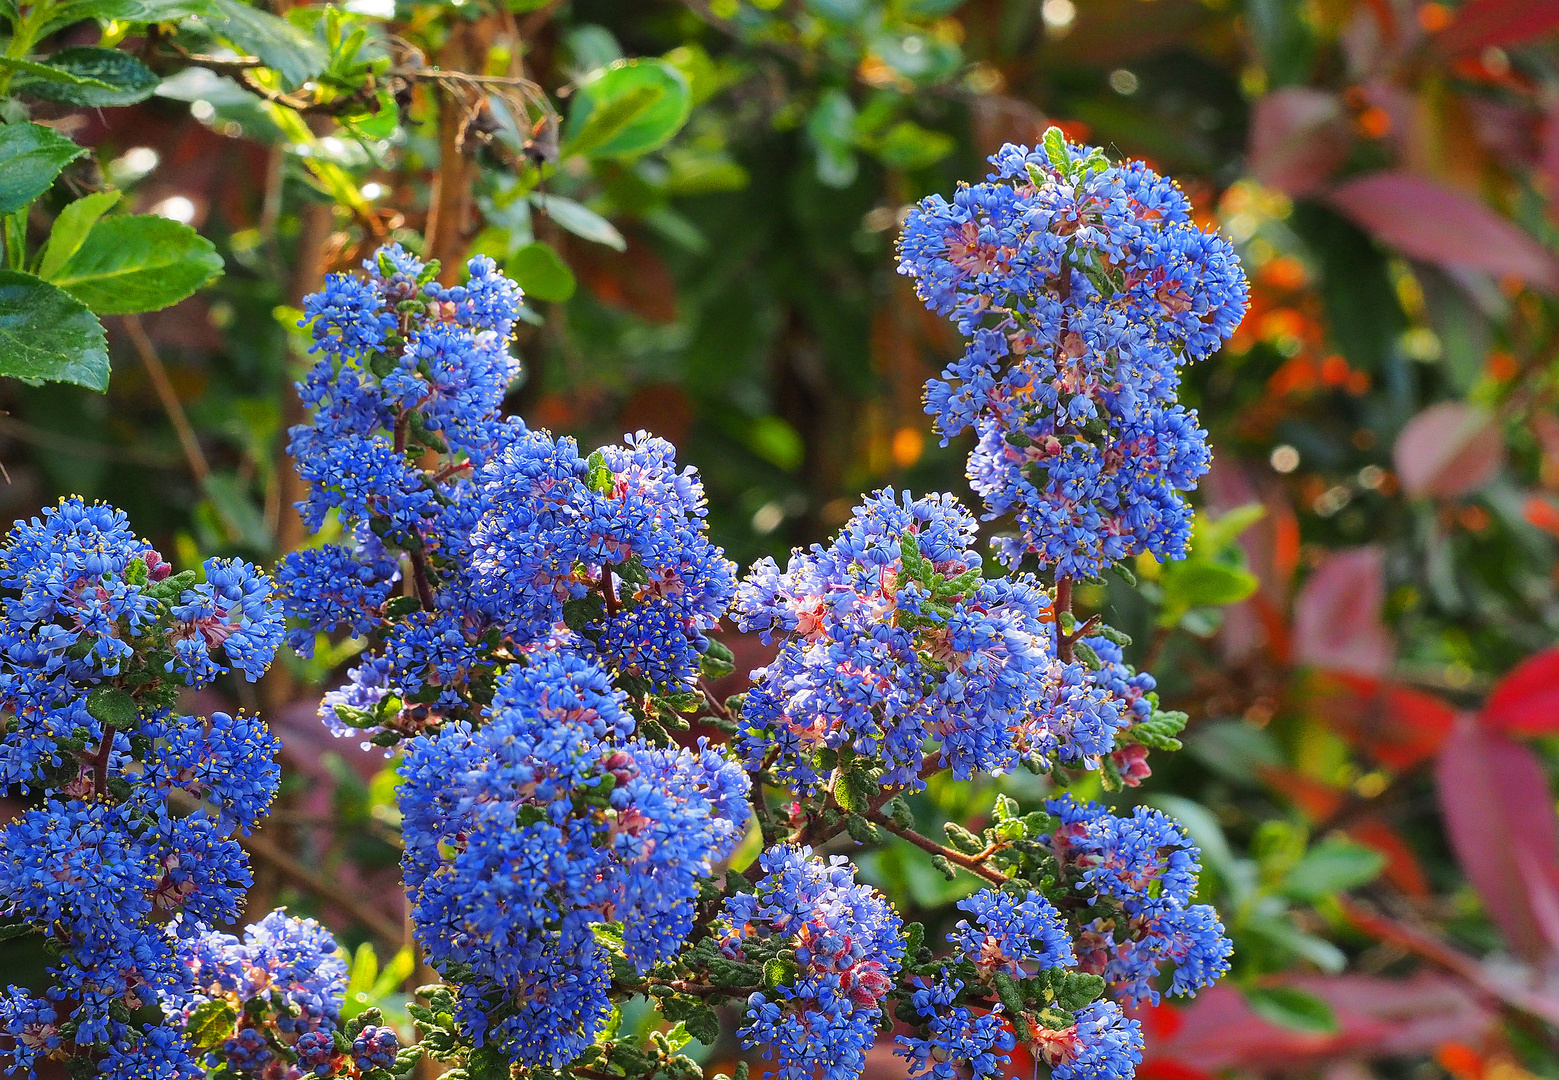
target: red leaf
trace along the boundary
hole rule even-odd
[[[1315,88],[1287,87],[1266,95],[1256,105],[1252,119],[1248,166],[1253,175],[1264,184],[1294,196],[1306,195],[1324,185],[1346,158],[1353,139],[1352,127],[1337,95]]]
[[[1179,1009],[1184,1023],[1171,1036],[1154,1038],[1150,1032],[1142,1069],[1169,1080],[1197,1072],[1299,1070],[1342,1055],[1368,1059],[1423,1054],[1452,1039],[1478,1044],[1493,1027],[1493,1017],[1452,977],[1425,973],[1403,980],[1354,975],[1290,979],[1284,983],[1328,1001],[1338,1020],[1338,1030],[1327,1034],[1305,1033],[1283,1028],[1255,1016],[1238,990],[1221,985],[1202,992],[1191,1005]]]
[[[1502,435],[1494,418],[1483,409],[1465,403],[1448,401],[1429,406],[1411,419],[1397,438],[1393,451],[1393,459],[1403,490],[1411,496],[1454,498],[1471,491],[1495,477],[1502,463],[1504,449]]]
[[[1382,766],[1401,771],[1436,754],[1455,722],[1457,711],[1438,697],[1394,683],[1342,673],[1329,673],[1315,683],[1316,698],[1310,705],[1310,711],[1351,744],[1373,756]]]
[[[1364,547],[1328,553],[1300,590],[1295,602],[1292,655],[1297,662],[1329,670],[1377,677],[1386,671],[1392,660],[1393,644],[1380,615],[1385,595],[1382,552],[1377,547]]]
[[[1435,44],[1446,55],[1480,50],[1492,46],[1505,46],[1543,35],[1559,27],[1559,0],[1471,0],[1458,8],[1454,21],[1435,37]]]
[[[1510,672],[1494,687],[1480,716],[1482,723],[1491,729],[1513,735],[1544,735],[1559,732],[1559,647],[1530,657]]]
[[[1441,750],[1436,768],[1440,805],[1448,834],[1459,861],[1493,920],[1499,925],[1512,949],[1536,965],[1559,950],[1559,823],[1547,777],[1535,756],[1526,748],[1485,727],[1469,723],[1454,731]]]
[[[1537,240],[1475,198],[1431,180],[1407,172],[1383,171],[1364,175],[1335,187],[1328,197],[1339,210],[1384,243],[1409,256],[1442,265],[1514,276],[1548,292],[1559,292],[1559,264]]]

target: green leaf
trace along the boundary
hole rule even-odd
[[[1287,876],[1282,891],[1292,899],[1307,902],[1363,885],[1374,879],[1384,867],[1386,861],[1379,851],[1342,839],[1327,840],[1310,849]]]
[[[220,1044],[232,1035],[238,1016],[237,1012],[229,1002],[220,998],[199,1004],[192,1013],[185,1025],[185,1035],[198,1050],[208,1050]]]
[[[36,933],[41,933],[38,927],[27,921],[0,925],[0,942],[6,941]]]
[[[1298,1031],[1321,1034],[1337,1030],[1337,1022],[1332,1009],[1326,1002],[1308,993],[1289,987],[1252,987],[1243,991],[1247,1001],[1256,1014],[1272,1023]]]
[[[130,105],[150,97],[161,79],[135,56],[119,50],[92,46],[76,46],[57,51],[40,62],[10,61],[8,66],[24,65],[11,86],[18,92],[36,98],[79,107],[101,107]]]
[[[521,287],[528,298],[552,302],[567,301],[577,289],[575,275],[554,249],[545,243],[535,242],[522,247],[505,262],[505,270]]]
[[[584,239],[611,247],[619,251],[626,250],[626,241],[620,232],[605,218],[576,201],[560,196],[533,192],[529,197],[533,204],[562,228]]]
[[[139,710],[135,701],[126,690],[110,687],[98,687],[89,694],[87,700],[87,711],[92,717],[109,726],[122,729],[134,728],[139,722]]]
[[[121,196],[119,191],[103,191],[89,194],[67,205],[56,218],[39,258],[37,274],[47,280],[52,280],[59,270],[80,248],[97,220],[117,203]]]
[[[642,154],[665,144],[684,124],[691,109],[692,97],[687,79],[673,64],[661,59],[620,60],[586,78],[577,91],[563,131],[562,157],[620,158]]]
[[[956,142],[950,135],[924,128],[910,121],[902,121],[891,128],[876,146],[875,155],[888,167],[905,170],[924,169],[942,159],[955,148]]]
[[[48,189],[65,166],[88,151],[50,128],[30,123],[0,124],[0,214],[10,214],[25,207]]]
[[[1338,947],[1326,940],[1300,930],[1283,916],[1256,914],[1246,919],[1242,927],[1246,933],[1262,939],[1267,943],[1313,964],[1327,974],[1338,974],[1347,967],[1347,957]]]
[[[807,118],[806,132],[817,153],[817,173],[819,181],[826,186],[836,188],[848,187],[856,178],[855,133],[856,109],[851,99],[843,90],[835,88],[824,93]]]
[[[70,294],[38,277],[14,271],[0,270],[0,374],[33,383],[45,381],[69,382],[102,392],[107,389],[110,367],[103,327],[89,309]]]
[[[1259,503],[1250,503],[1229,510],[1214,519],[1206,514],[1198,514],[1194,527],[1193,548],[1200,556],[1215,557],[1233,545],[1240,535],[1266,515],[1265,507]]]
[[[1042,136],[1042,146],[1050,162],[1055,168],[1065,171],[1070,168],[1070,155],[1067,148],[1067,141],[1063,132],[1057,127],[1052,126],[1045,131]]]
[[[316,38],[283,19],[234,0],[213,0],[214,13],[208,20],[212,29],[244,50],[257,56],[264,64],[277,72],[290,88],[295,88],[326,69],[330,55]]]
[[[108,0],[105,6],[112,11],[112,17],[121,21],[145,23],[169,22],[191,16],[207,15],[213,11],[212,0]]]
[[[150,214],[107,218],[95,223],[81,247],[51,279],[100,314],[122,314],[155,311],[181,301],[222,272],[223,262],[212,244],[185,224]]]
[[[263,513],[250,496],[248,485],[232,472],[214,472],[206,476],[202,484],[202,490],[218,514],[232,529],[241,543],[259,549],[271,544],[271,535]]]
[[[491,1045],[487,1045],[473,1050],[468,1059],[466,1072],[470,1080],[511,1080],[511,1064],[507,1056]]]
[[[1217,607],[1239,602],[1253,594],[1259,585],[1258,579],[1247,570],[1217,562],[1195,559],[1167,565],[1160,579],[1165,596],[1159,621],[1161,625],[1174,626],[1188,610],[1197,607]]]

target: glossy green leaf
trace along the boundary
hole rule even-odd
[[[618,230],[605,218],[576,201],[561,196],[533,193],[530,197],[532,204],[566,230],[585,239],[611,247],[619,251],[626,250],[626,240]]]
[[[67,164],[88,152],[84,148],[49,128],[33,123],[17,123],[0,126],[0,214],[12,213],[26,206],[47,190]]]
[[[160,77],[132,54],[118,50],[91,46],[78,46],[60,50],[39,63],[29,64],[12,83],[13,89],[27,96],[78,107],[102,107],[130,105],[150,97],[160,82]]]
[[[285,20],[235,0],[213,0],[213,12],[208,21],[214,31],[255,56],[278,73],[286,83],[294,88],[322,72],[329,63],[329,55],[319,40]]]
[[[1346,840],[1338,839],[1324,842],[1310,849],[1288,874],[1283,885],[1283,892],[1292,899],[1309,902],[1363,885],[1374,879],[1384,869],[1385,859],[1379,851]]]
[[[567,301],[576,290],[576,279],[571,269],[551,247],[544,243],[537,242],[525,245],[506,261],[505,270],[521,287],[528,298],[553,302]]]
[[[692,97],[686,77],[671,62],[655,59],[619,61],[587,78],[576,93],[564,131],[562,156],[586,156],[596,158],[628,157],[641,154],[665,144],[684,125],[691,108]]]
[[[33,383],[51,381],[75,383],[101,392],[107,389],[110,368],[105,333],[100,322],[85,305],[62,289],[35,276],[14,271],[0,270],[0,374]]]
[[[1298,1031],[1321,1034],[1335,1031],[1337,1027],[1336,1018],[1330,1006],[1318,997],[1290,987],[1258,987],[1244,990],[1246,1000],[1256,1014],[1272,1023]]]
[[[109,190],[89,194],[67,205],[56,218],[41,253],[37,269],[38,275],[51,281],[69,259],[78,251],[98,219],[119,201],[121,192]]]
[[[223,262],[212,244],[187,225],[150,214],[107,218],[96,222],[78,251],[51,278],[99,314],[125,314],[158,310],[184,299],[223,271]]]

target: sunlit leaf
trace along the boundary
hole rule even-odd
[[[153,215],[109,217],[96,222],[75,254],[51,278],[99,314],[122,314],[159,310],[183,299],[221,273],[224,265],[214,246],[187,225]]]

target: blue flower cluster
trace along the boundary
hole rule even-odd
[[[951,201],[930,195],[910,214],[899,245],[900,272],[914,278],[918,295],[931,310],[950,317],[969,340],[965,354],[927,387],[927,406],[945,440],[973,427],[976,438],[967,473],[992,518],[1014,514],[1018,532],[995,544],[1002,561],[1014,566],[1029,552],[1058,577],[1093,577],[1118,560],[1146,551],[1161,557],[1182,557],[1189,539],[1190,509],[1181,496],[1209,466],[1206,439],[1194,413],[1176,403],[1180,365],[1207,357],[1234,332],[1247,305],[1248,286],[1232,248],[1220,235],[1196,227],[1189,202],[1174,184],[1138,163],[1112,166],[1096,148],[1071,145],[1053,128],[1037,150],[1008,144],[989,159],[994,169],[985,184],[960,184]]]
[[[320,360],[300,390],[312,418],[292,431],[291,449],[311,490],[301,508],[308,526],[319,530],[332,512],[351,542],[324,544],[288,554],[278,572],[293,648],[308,655],[319,633],[381,637],[384,652],[366,658],[322,705],[322,715],[337,734],[364,733],[388,741],[435,729],[450,718],[474,721],[489,702],[500,658],[538,648],[565,648],[598,664],[629,688],[687,690],[734,586],[734,566],[708,541],[701,483],[692,468],[678,469],[671,445],[641,432],[582,457],[574,443],[501,416],[501,400],[518,367],[506,352],[521,293],[484,258],[471,260],[467,284],[447,289],[433,281],[433,269],[392,244],[364,264],[369,276],[334,275],[304,306]],[[387,714],[379,706],[393,696],[396,707]]]
[[[1060,822],[1048,839],[1065,878],[1090,905],[1104,911],[1082,927],[1076,943],[1079,969],[1104,977],[1113,995],[1129,1004],[1160,1001],[1156,982],[1166,964],[1172,968],[1171,995],[1184,996],[1211,984],[1228,970],[1232,947],[1212,907],[1193,903],[1199,868],[1199,850],[1174,821],[1159,811],[1138,806],[1129,817],[1116,816],[1097,804],[1078,802],[1069,795],[1046,804]]]
[[[332,1035],[339,1026],[348,969],[334,937],[318,923],[275,910],[244,930],[242,939],[209,929],[180,940],[177,957],[188,973],[182,985],[161,991],[159,1005],[175,1029],[202,1040],[205,1066],[284,1080],[297,1080],[306,1070],[288,1063],[288,1052],[297,1053],[311,1035],[322,1035],[331,1049],[330,1060],[307,1070],[318,1075],[342,1075]]]
[[[782,953],[794,957],[792,975],[770,992],[754,991],[747,1000],[746,1023],[738,1033],[745,1047],[760,1047],[776,1064],[776,1080],[852,1080],[860,1075],[882,1015],[881,1001],[896,982],[905,948],[900,919],[889,902],[875,889],[855,882],[853,870],[843,856],[832,856],[826,863],[804,848],[784,844],[765,851],[759,864],[764,874],[754,893],[738,892],[727,898],[714,929],[723,952],[734,960],[756,963],[772,960]]]
[[[153,548],[135,537],[121,511],[68,498],[30,521],[18,521],[0,549],[0,789],[15,787],[36,797],[34,806],[0,828],[0,913],[33,924],[58,944],[45,1003],[12,989],[0,1002],[12,1044],[0,1061],[31,1076],[40,1057],[94,1057],[100,1076],[199,1076],[187,1045],[177,1031],[134,1014],[163,995],[188,990],[189,973],[176,954],[178,938],[237,918],[251,877],[245,854],[231,833],[251,831],[276,793],[278,742],[254,716],[214,713],[208,718],[179,716],[173,711],[180,688],[203,685],[234,669],[252,680],[263,672],[281,638],[282,621],[267,577],[245,562],[212,559],[197,573],[174,574]]]
[[[682,689],[696,676],[709,632],[724,612],[734,585],[734,566],[707,538],[703,487],[694,468],[677,469],[671,444],[641,432],[581,459],[573,440],[535,431],[513,441],[481,474],[488,508],[471,537],[477,571],[503,615],[504,630],[518,640],[534,640],[566,621],[606,668],[643,679],[656,689]]]
[[[911,992],[910,1001],[915,1012],[926,1028],[926,1037],[898,1035],[896,1041],[902,1048],[896,1052],[910,1062],[910,1077],[928,1075],[938,1080],[960,1080],[968,1075],[981,1080],[995,1080],[1010,1062],[1010,1052],[1015,1044],[1013,1033],[1002,1015],[1003,1007],[998,1003],[987,1012],[977,1014],[955,1001],[964,985],[960,980],[944,976]]]
[[[958,902],[958,907],[974,916],[974,921],[961,920],[947,938],[984,979],[998,973],[1021,979],[1052,968],[1071,966],[1076,963],[1070,938],[1060,915],[1053,904],[1039,893],[1031,891],[1021,900],[1006,892],[984,890]]]
[[[610,963],[597,930],[620,924],[622,958],[640,972],[674,957],[692,928],[700,885],[741,838],[749,816],[747,774],[709,746],[668,747],[650,696],[689,691],[734,587],[734,566],[708,541],[702,485],[694,469],[677,467],[672,446],[641,432],[584,456],[574,443],[503,417],[499,406],[516,369],[506,350],[520,294],[486,259],[472,260],[464,287],[441,288],[432,269],[393,245],[366,262],[367,278],[337,275],[304,306],[320,360],[300,390],[312,419],[292,432],[292,449],[311,491],[302,508],[307,525],[320,530],[332,513],[348,537],[289,555],[279,572],[294,648],[307,652],[321,633],[371,637],[378,643],[321,702],[321,715],[337,734],[358,733],[383,746],[409,739],[399,796],[406,846],[403,864],[417,930],[437,968],[460,973],[457,1025],[478,1046],[492,1045],[522,1065],[566,1066],[589,1044],[609,1015]]]
[[[368,278],[333,273],[322,291],[305,298],[304,313],[320,360],[298,389],[311,419],[291,430],[289,447],[309,492],[299,507],[309,528],[319,531],[332,514],[346,535],[343,541],[291,552],[277,570],[292,646],[310,656],[317,633],[369,634],[396,621],[387,608],[407,585],[420,610],[415,625],[404,632],[403,656],[434,646],[438,658],[414,664],[406,673],[405,691],[447,708],[469,700],[470,682],[481,666],[475,644],[487,631],[493,612],[471,580],[468,538],[482,501],[474,474],[510,440],[525,432],[524,424],[501,417],[501,400],[519,369],[507,346],[519,308],[520,290],[485,256],[470,260],[467,284],[450,288],[436,282],[437,264],[425,265],[395,244],[363,263]]]
[[[676,955],[692,926],[698,883],[734,848],[746,827],[748,778],[738,767],[709,747],[662,749],[633,738],[634,721],[605,673],[576,654],[539,653],[505,670],[481,726],[458,723],[412,741],[403,767],[400,800],[406,844],[404,867],[418,933],[437,967],[457,965],[473,973],[456,1018],[479,1045],[494,1043],[519,1064],[562,1067],[588,1047],[609,1014],[609,960],[593,929],[597,924],[621,922],[625,957],[641,972]]]
[[[948,766],[958,779],[1007,770],[1023,759],[1072,762],[1111,751],[1114,733],[1124,725],[1122,703],[1081,664],[1057,661],[1050,597],[1025,575],[985,579],[974,544],[976,522],[950,495],[910,498],[887,489],[870,497],[829,545],[794,552],[784,572],[768,557],[757,563],[738,589],[734,609],[738,628],[784,639],[778,657],[756,673],[744,707],[740,748],[751,769],[767,762],[778,776],[807,791],[827,781],[818,770],[818,750],[847,750],[883,765],[882,783],[916,790],[927,767]],[[928,739],[938,743],[934,764],[924,755]]]

